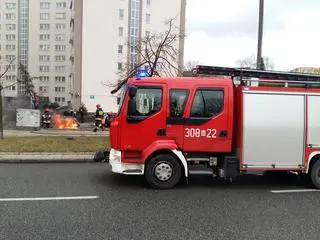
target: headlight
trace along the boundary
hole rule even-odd
[[[121,151],[119,151],[115,149],[111,149],[109,156],[110,163],[111,161],[120,163],[121,161]]]

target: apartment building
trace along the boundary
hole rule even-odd
[[[34,79],[35,90],[44,101],[56,102],[63,106],[71,99],[70,95],[71,83],[70,79],[71,67],[70,60],[71,48],[69,42],[71,30],[70,25],[71,14],[70,9],[71,0],[0,0],[0,72],[5,69],[6,64],[14,59],[9,71],[3,80],[4,85],[12,85],[19,76],[18,67],[20,63],[24,64],[27,68],[30,74]],[[14,97],[20,94],[24,94],[24,86],[16,84],[5,90],[3,95]]]
[[[70,25],[71,14],[70,9],[71,0],[33,0],[29,2],[29,51],[28,58],[29,64],[28,69],[31,75],[38,78],[34,81],[35,89],[39,96],[44,100],[48,100],[51,102],[56,102],[60,105],[66,105],[70,98],[71,83],[70,78],[71,69],[70,58],[71,48],[69,42],[71,30]]]
[[[19,57],[19,31],[20,26],[19,7],[19,0],[12,0],[8,1],[0,0],[0,73],[3,73],[6,69],[10,62],[12,62],[9,69],[7,73],[1,80],[4,87],[10,86],[3,91],[3,96],[8,97],[16,97],[18,93],[18,86],[13,84],[17,81],[18,71],[18,67],[16,59],[20,58]]]
[[[137,51],[133,48],[147,33],[164,33],[168,28],[164,21],[174,17],[174,25],[177,26],[177,32],[181,37],[174,47],[179,51],[178,58],[174,64],[182,70],[183,64],[184,36],[186,0],[116,0],[112,1],[100,0],[92,0],[88,1],[78,0],[73,0],[72,11],[74,22],[74,34],[72,47],[75,54],[81,59],[73,63],[73,76],[74,88],[80,96],[73,101],[78,105],[82,102],[85,104],[89,111],[94,111],[96,104],[100,103],[105,111],[117,111],[117,96],[112,95],[110,92],[120,79],[119,74],[124,68],[132,66],[138,61],[139,57]],[[81,53],[76,50],[81,48]]]

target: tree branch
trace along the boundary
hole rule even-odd
[[[111,95],[112,94],[116,93],[129,79],[135,75],[136,70],[143,66],[148,66],[150,70],[148,74],[151,77],[156,76],[160,77],[162,75],[172,76],[178,72],[178,73],[182,72],[179,69],[177,61],[179,52],[176,45],[179,35],[172,32],[174,28],[173,19],[171,19],[164,24],[168,25],[167,31],[163,33],[156,33],[148,35],[135,46],[131,46],[135,48],[138,58],[137,65],[131,67],[127,65],[127,69],[126,74],[118,83],[116,88],[111,91]],[[130,51],[130,43],[128,45]]]
[[[4,72],[0,74],[0,79],[9,71],[10,67],[15,59],[12,59],[9,63],[9,65],[7,65],[5,71]]]

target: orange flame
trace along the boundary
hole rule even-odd
[[[55,127],[59,129],[78,129],[78,125],[77,120],[71,117],[62,117],[62,116],[58,114],[54,114],[52,118],[52,122]]]

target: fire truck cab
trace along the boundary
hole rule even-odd
[[[108,161],[114,173],[133,175],[144,175],[150,187],[164,189],[172,188],[183,178],[187,179],[191,175],[207,175],[232,181],[240,174],[249,170],[262,171],[291,171],[298,172],[302,178],[315,187],[320,189],[320,75],[205,66],[197,66],[194,77],[181,77],[167,78],[151,77],[130,79],[122,94],[118,115],[111,121],[110,132],[111,149]]]

